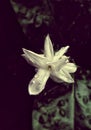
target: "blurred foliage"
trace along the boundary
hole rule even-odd
[[[27,32],[27,27],[30,25],[36,26],[34,27],[37,28],[41,26],[42,24],[46,24],[44,25],[49,26],[51,23],[53,19],[53,18],[50,8],[50,2],[49,4],[48,0],[42,0],[35,2],[37,1],[30,1],[25,3],[22,1],[11,0],[11,3],[13,7],[15,12],[16,12],[18,20],[20,24],[23,28],[23,30],[26,34]]]
[[[81,70],[77,72],[77,77],[75,78],[77,78],[75,86],[75,94],[76,102],[75,100],[76,104],[75,107],[76,121],[76,125],[82,128],[83,129],[85,129],[90,130],[91,128],[91,71],[89,70],[83,70],[85,69]]]
[[[61,84],[59,85],[57,85],[51,89],[44,93],[44,95],[37,96],[39,97],[35,100],[33,114],[33,130],[40,130],[38,129],[47,130],[52,130],[50,129],[54,130],[59,129],[72,130],[74,126],[73,127],[74,109],[71,108],[74,108],[74,104],[73,101],[74,103],[73,99],[74,101],[74,96],[72,92],[72,86],[69,86]],[[50,85],[49,85],[50,87],[52,86]]]
[[[60,129],[69,130],[73,130],[75,126],[75,130],[90,130],[91,128],[91,71],[89,70],[84,70],[78,69],[75,79],[76,79],[76,82],[74,86],[73,86],[75,90],[74,92],[71,85],[66,85],[68,84],[62,85],[63,84],[53,85],[54,86],[50,85],[50,89],[47,91],[43,93],[42,93],[38,96],[37,97],[34,103],[33,112],[32,117],[33,115],[33,130],[40,130],[38,129],[47,130],[55,130]]]

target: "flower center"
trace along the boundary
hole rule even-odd
[[[47,70],[52,71],[54,67],[53,68],[54,65],[50,62],[49,62],[46,64]]]
[[[51,65],[48,65],[48,70],[51,70],[52,69]]]

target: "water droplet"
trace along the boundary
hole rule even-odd
[[[38,78],[38,75],[35,75],[34,78]]]
[[[33,79],[30,83],[31,85],[35,84],[35,81]]]
[[[34,79],[33,82],[32,80],[33,84],[35,83]]]

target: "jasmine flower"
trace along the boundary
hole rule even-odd
[[[48,34],[45,39],[44,48],[44,54],[38,54],[29,50],[23,48],[23,52],[24,52],[23,56],[28,62],[30,64],[36,67],[38,71],[37,72],[33,78],[29,83],[28,87],[28,91],[30,95],[37,95],[43,91],[45,87],[47,81],[49,77],[53,79],[55,82],[62,83],[60,82],[74,83],[74,79],[72,78],[71,73],[73,73],[77,70],[77,66],[73,63],[70,63],[69,61],[69,57],[65,56],[65,54],[67,51],[69,47],[70,46],[62,47],[59,51],[55,52],[54,51],[53,46],[50,38]]]

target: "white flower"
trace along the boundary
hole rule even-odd
[[[53,46],[49,36],[48,34],[45,39],[44,48],[44,54],[38,54],[31,51],[23,48],[23,52],[24,52],[23,56],[28,62],[29,63],[38,68],[38,70],[34,77],[33,78],[30,82],[28,86],[28,91],[30,95],[36,95],[40,93],[45,87],[47,81],[50,76],[54,81],[61,83],[59,82],[62,82],[73,83],[74,81],[70,74],[70,73],[74,73],[77,69],[77,67],[74,63],[70,63],[69,61],[69,57],[68,57],[64,55],[67,51],[69,47],[70,46],[63,47],[58,51],[54,53]]]

